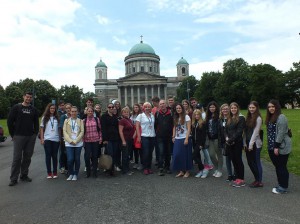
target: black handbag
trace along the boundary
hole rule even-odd
[[[231,145],[227,144],[224,144],[224,148],[222,148],[222,152],[223,156],[228,156],[229,154],[229,150],[230,152]]]

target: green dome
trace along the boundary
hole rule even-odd
[[[154,54],[155,56],[155,52],[154,50],[150,45],[146,44],[141,41],[140,43],[133,46],[129,52],[129,55],[138,54],[144,53],[145,54]]]
[[[107,68],[106,64],[100,59],[100,60],[95,67],[95,68],[99,67],[103,67]]]
[[[181,65],[186,64],[188,65],[188,63],[182,56],[181,58],[178,62],[177,65]]]

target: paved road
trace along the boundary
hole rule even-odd
[[[0,224],[21,223],[25,224],[42,223],[81,223],[200,223],[258,223],[262,224],[285,223],[300,223],[300,178],[292,175],[290,179],[290,192],[285,195],[275,195],[271,193],[271,188],[277,184],[274,170],[271,164],[264,163],[264,179],[265,187],[258,189],[252,189],[248,187],[240,188],[234,188],[225,183],[225,176],[221,178],[210,177],[206,179],[189,178],[180,180],[172,175],[162,177],[155,175],[145,176],[137,172],[132,176],[124,176],[120,174],[116,177],[107,177],[102,174],[96,179],[85,179],[82,165],[78,182],[67,182],[64,176],[59,176],[58,180],[50,180],[46,179],[43,148],[37,142],[30,170],[30,175],[33,179],[32,183],[20,183],[14,187],[8,187],[10,168],[12,157],[12,142],[8,140],[0,146]],[[252,177],[246,165],[246,179],[248,183],[252,182]]]

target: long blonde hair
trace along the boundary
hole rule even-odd
[[[202,118],[202,114],[201,110],[197,109],[195,110],[194,111],[192,117],[192,125],[195,129],[196,125],[196,123],[198,124],[198,128],[201,128],[204,122],[204,120]],[[196,120],[195,116],[198,115],[199,115],[199,120]]]

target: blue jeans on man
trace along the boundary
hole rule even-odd
[[[171,142],[172,138],[171,136],[169,137],[165,137],[163,138],[157,137],[158,155],[158,168],[161,169],[163,168],[167,170],[170,170],[171,152]]]

